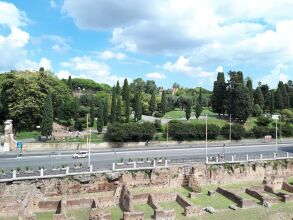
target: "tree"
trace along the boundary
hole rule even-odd
[[[117,81],[116,86],[116,94],[118,97],[121,93],[121,89],[120,86],[119,81]]]
[[[226,85],[224,75],[224,73],[219,72],[217,78],[217,79],[214,83],[213,91],[211,99],[211,102],[213,110],[220,115],[225,113],[225,108],[226,90]]]
[[[102,132],[105,121],[104,123],[104,104],[101,103],[99,106],[98,110],[97,119],[97,129],[100,134]]]
[[[263,111],[264,107],[264,99],[261,89],[261,87],[257,87],[256,91],[255,89],[254,98],[254,104],[258,104],[261,108]]]
[[[187,105],[185,109],[186,118],[188,121],[191,116],[192,106],[192,102],[193,101],[189,100]]]
[[[158,89],[157,88],[156,84],[154,80],[147,80],[146,82],[145,91],[146,93],[150,94],[154,93],[152,92]]]
[[[110,122],[112,123],[116,122],[116,110],[117,112],[116,107],[116,92],[115,85],[112,90],[112,96],[111,109]]]
[[[94,105],[93,102],[90,106],[90,127],[93,127],[94,126],[95,114]]]
[[[51,93],[48,93],[48,94],[45,101],[43,109],[42,117],[41,128],[41,133],[43,136],[47,136],[47,137],[52,134],[53,128],[53,112],[52,97]]]
[[[108,123],[109,114],[108,101],[108,100],[109,99],[105,99],[103,105],[103,122],[106,127]]]
[[[141,120],[142,114],[142,104],[141,99],[140,92],[136,92],[135,97],[135,116],[134,114],[135,121],[137,121]]]
[[[262,115],[263,111],[259,104],[255,104],[253,108],[253,116],[258,116]]]
[[[265,85],[261,85],[261,90],[264,100],[264,110],[270,110],[270,101],[271,103],[270,94],[269,87],[266,83]]]
[[[269,108],[270,114],[273,114],[275,110],[275,96],[273,91],[270,91],[270,104]]]
[[[130,94],[129,87],[127,79],[126,80],[125,78],[123,87],[122,92],[122,99],[124,100],[125,104],[125,114],[127,124],[129,122],[130,110]]]
[[[281,81],[279,81],[278,86],[278,90],[280,90],[282,96],[283,102],[283,108],[288,108],[289,106],[289,97],[287,91],[283,82]]]
[[[116,115],[116,120],[117,122],[121,122],[121,118],[122,108],[122,104],[121,97],[122,96],[118,95],[117,100]]]
[[[280,90],[280,88],[278,88],[275,93],[274,104],[275,102],[275,109],[279,109],[280,110],[284,109],[284,104],[282,94]]]
[[[246,86],[249,92],[250,97],[252,102],[253,102],[254,97],[253,90],[252,80],[249,78],[247,78],[246,81]]]
[[[202,107],[199,101],[197,99],[195,109],[195,115],[197,119],[198,119],[202,112]]]
[[[152,93],[151,98],[149,104],[149,110],[152,115],[156,109],[156,97],[155,90],[153,90]]]
[[[67,84],[70,90],[72,90],[72,83],[71,76],[69,76],[67,82]]]
[[[164,115],[166,112],[166,98],[165,91],[162,92],[161,103],[161,111]]]

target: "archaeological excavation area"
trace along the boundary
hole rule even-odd
[[[96,220],[101,219],[108,220],[112,219],[117,220],[123,219],[128,220],[157,219],[165,220],[180,219],[215,219],[219,220],[230,219],[293,219],[293,161],[288,160],[257,163],[210,165],[197,165],[175,166],[164,169],[113,173],[87,176],[73,176],[60,178],[1,183],[0,188],[0,220],[66,220],[70,219],[81,220]]]

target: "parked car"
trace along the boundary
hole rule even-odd
[[[74,159],[83,158],[88,158],[88,152],[86,151],[78,151],[80,152],[74,153],[73,157]]]

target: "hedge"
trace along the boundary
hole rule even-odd
[[[231,139],[236,140],[241,140],[245,135],[245,130],[241,124],[232,124],[231,127]],[[221,134],[226,138],[228,139],[230,136],[230,125],[228,124],[226,125],[224,125],[221,130]]]

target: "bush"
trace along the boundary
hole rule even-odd
[[[261,116],[257,117],[257,119],[255,123],[259,126],[268,126],[272,121],[273,120],[269,117],[265,116]]]
[[[206,129],[205,125],[201,124],[184,123],[179,121],[170,121],[169,124],[169,136],[173,137],[174,139],[179,141],[186,140],[202,140],[206,138]],[[209,140],[214,139],[216,139],[219,134],[220,129],[219,126],[212,124],[208,124],[208,138]]]
[[[148,141],[152,139],[156,131],[154,124],[149,122],[145,122],[141,123],[134,123],[116,124],[112,124],[108,126],[107,132],[105,136],[109,141],[118,142],[129,142],[134,141],[132,142],[144,141]]]
[[[264,126],[254,126],[252,129],[252,131],[254,135],[254,137],[259,138],[263,137],[267,135],[271,135],[272,133],[272,129],[269,128]]]
[[[260,106],[259,104],[255,104],[253,108],[253,116],[262,116],[260,115],[264,112],[263,111]]]
[[[282,126],[282,135],[285,137],[292,137],[293,135],[293,125],[291,124],[286,124]]]
[[[156,119],[154,123],[154,125],[157,131],[162,131],[161,120]]]
[[[162,118],[164,115],[163,113],[159,112],[155,112],[154,115],[154,117]]]
[[[245,130],[242,125],[238,124],[232,124],[231,127],[231,139],[236,140],[241,140],[243,136],[244,138],[245,132]],[[228,124],[222,127],[221,133],[224,137],[228,139],[230,134],[230,125]]]

